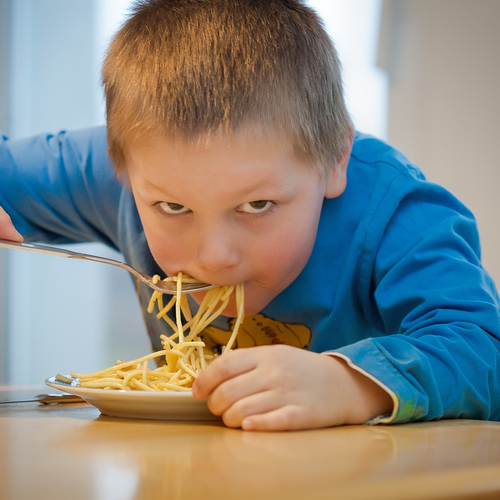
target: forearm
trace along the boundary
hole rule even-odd
[[[4,137],[0,142],[0,164],[1,168],[0,191],[0,205],[10,216],[14,225],[27,241],[62,244],[95,241],[101,242],[116,248],[118,242],[116,235],[119,213],[120,198],[124,190],[107,158],[106,134],[104,128],[93,128],[72,132],[62,132],[56,135],[41,134],[31,138],[10,141]]]
[[[365,340],[339,349],[338,353],[380,381],[381,386],[387,386],[393,393],[399,404],[389,422],[400,423],[421,420],[433,420],[441,418],[500,419],[499,389],[500,343],[494,330],[488,333],[471,324],[450,325],[443,322],[420,330],[418,336],[396,334],[391,336]]]

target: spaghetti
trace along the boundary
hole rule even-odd
[[[125,362],[118,361],[114,366],[93,373],[81,374],[71,372],[71,376],[78,378],[82,387],[124,390],[173,391],[189,391],[198,375],[215,357],[214,353],[206,352],[204,343],[198,335],[224,311],[234,291],[237,308],[237,317],[229,339],[222,351],[222,355],[231,349],[234,344],[238,330],[244,316],[244,288],[242,284],[213,288],[207,292],[195,315],[192,315],[186,295],[181,293],[182,283],[188,281],[197,281],[182,273],[174,277],[168,277],[164,281],[176,281],[177,291],[165,305],[162,292],[154,291],[147,310],[151,314],[157,306],[158,311],[155,315],[167,322],[174,332],[171,336],[161,335],[163,350],[155,352],[134,360]],[[154,369],[150,368],[149,361],[156,358],[165,364]],[[175,305],[175,323],[167,314]],[[160,276],[154,276],[154,283],[160,282]]]

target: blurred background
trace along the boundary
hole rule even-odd
[[[500,284],[500,237],[497,227],[500,176],[496,154],[500,131],[500,57],[500,1],[494,0],[311,0],[306,2],[322,15],[343,63],[348,106],[357,128],[393,143],[423,169],[429,179],[445,185],[475,212],[482,233],[484,264]],[[126,272],[98,264],[0,249],[0,381],[16,384],[41,384],[46,377],[73,370],[82,372],[103,368],[120,359],[133,359],[151,350],[130,278]],[[104,107],[99,78],[100,67],[108,41],[125,17],[132,0],[0,0],[0,130],[11,138],[105,124]],[[80,251],[120,258],[117,254],[98,244],[77,245]],[[69,287],[76,282],[78,289]]]

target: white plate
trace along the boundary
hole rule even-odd
[[[219,420],[220,418],[209,412],[206,401],[195,399],[190,392],[161,391],[161,392],[113,390],[80,387],[61,382],[52,377],[44,381],[48,386],[71,394],[79,396],[100,410],[101,414],[117,417],[166,420]]]

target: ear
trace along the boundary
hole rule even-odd
[[[328,198],[335,198],[341,195],[345,190],[347,183],[347,168],[350,158],[354,136],[354,132],[352,130],[346,142],[347,143],[344,151],[341,157],[337,161],[327,176],[326,182],[325,197]]]

